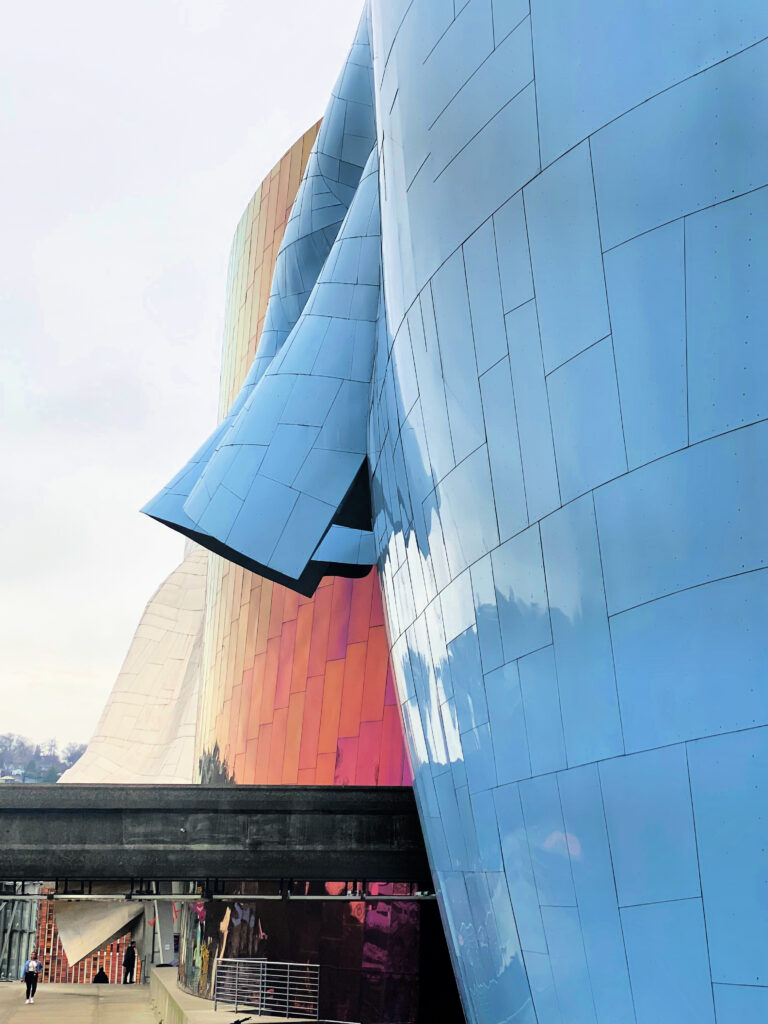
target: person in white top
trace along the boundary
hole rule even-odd
[[[42,964],[37,958],[36,951],[32,951],[29,958],[25,963],[23,973],[23,979],[26,984],[26,1003],[30,1004],[34,1003],[34,997],[36,990],[39,976],[43,970]]]

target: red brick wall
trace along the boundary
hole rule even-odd
[[[39,904],[37,935],[37,951],[44,968],[42,983],[91,983],[99,967],[103,967],[111,983],[120,983],[122,979],[122,961],[125,950],[131,940],[131,934],[126,935],[73,965],[69,964],[60,940],[53,913],[54,902],[44,899]],[[134,981],[140,981],[141,966],[138,962]]]

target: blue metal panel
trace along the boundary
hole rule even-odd
[[[215,477],[215,467],[214,462],[218,453],[226,446],[246,444],[259,444],[268,445],[280,420],[296,381],[296,377],[292,373],[263,377],[259,384],[258,402],[255,398],[256,388],[252,389],[237,415],[232,422],[227,433],[201,472],[201,477],[209,472]],[[195,500],[194,490],[190,495],[191,501]]]
[[[623,425],[629,466],[633,468],[685,446],[688,442],[686,361],[685,278],[683,222],[678,221],[628,242],[606,254],[605,266]]]
[[[577,0],[533,0],[532,13],[543,158],[546,164],[599,127],[652,96],[768,35],[768,18],[764,6],[754,0],[739,0],[732,4],[717,0],[704,6],[681,0],[670,0],[662,5],[642,3],[622,5],[620,18],[613,0],[592,0],[587,6]]]
[[[322,537],[330,525],[336,507],[305,493],[300,493],[292,509],[280,538],[269,559],[269,563],[276,571],[284,574],[290,578],[298,579],[306,567],[308,560],[305,545],[307,537]]]
[[[314,554],[316,560],[331,562],[365,565],[373,565],[375,561],[375,545],[373,534],[368,531],[362,531],[336,525],[332,525],[326,534]]]
[[[471,578],[474,602],[474,611],[480,646],[483,669],[486,673],[501,666],[504,661],[494,581],[490,556],[486,556],[474,564],[471,569]]]
[[[254,477],[259,469],[266,453],[266,444],[242,444],[238,447],[231,447],[232,456],[227,465],[221,481],[223,485],[235,495],[245,500]]]
[[[346,494],[350,483],[362,462],[360,456],[353,453],[331,451],[315,447],[308,455],[293,482],[293,486],[299,491],[335,506],[341,502]]]
[[[614,613],[689,587],[764,565],[768,559],[764,526],[768,512],[768,486],[764,477],[751,471],[768,454],[768,423],[762,423],[698,444],[640,469],[598,490],[595,499],[609,613]]]
[[[487,701],[483,681],[479,648],[476,631],[468,630],[463,634],[447,644],[448,657],[451,677],[453,682],[453,694],[461,733],[488,721]]]
[[[321,377],[297,376],[283,412],[286,422],[319,427],[323,425],[341,385],[340,380],[329,377]]]
[[[489,986],[488,1001],[491,1012],[491,1019],[513,1024],[518,1021],[528,1024],[538,1024],[532,1003],[515,924],[514,916],[504,875],[500,872],[486,872],[490,908],[496,923],[493,932],[493,944],[490,949],[493,980]]]
[[[637,1024],[680,1024],[684,1021],[699,1024],[714,1024],[713,998],[708,965],[706,938],[701,899],[685,900],[623,909],[621,913],[634,1000]]]
[[[460,575],[456,577],[445,587],[440,596],[440,605],[442,612],[445,639],[450,642],[468,629],[475,626],[475,608],[472,584],[470,572],[467,570]]]
[[[335,451],[354,452],[364,455],[366,442],[364,433],[360,426],[364,426],[368,405],[368,384],[360,381],[344,380],[317,440],[317,447]]]
[[[464,244],[463,249],[478,372],[483,373],[508,354],[493,222],[489,219]]]
[[[497,46],[529,13],[529,7],[528,0],[493,0],[493,14],[495,41]]]
[[[542,907],[542,915],[548,943],[552,973],[559,1006],[565,1021],[578,1021],[584,1024],[597,1024],[594,1003],[579,921],[578,911],[575,907],[557,906]]]
[[[534,293],[522,192],[519,192],[509,200],[493,216],[499,272],[502,291],[503,307],[505,314],[533,298]]]
[[[768,639],[764,626],[768,609],[768,571],[764,569],[694,588],[612,617],[611,622],[617,676],[627,749],[631,751],[715,733],[752,726],[768,720],[768,695],[764,683],[768,652]]]
[[[495,584],[503,651],[506,660],[510,661],[550,644],[552,639],[539,527],[535,526],[522,532],[497,548],[491,555]]]
[[[688,362],[692,442],[764,418],[768,415],[768,349],[764,343],[768,326],[768,295],[764,286],[768,269],[768,239],[756,226],[768,221],[768,188],[697,214],[686,220],[686,275],[689,312],[688,323]]]
[[[465,875],[458,872],[445,872],[440,875],[438,883],[441,891],[443,904],[449,925],[448,933],[453,941],[454,956],[462,971],[467,991],[474,992],[476,986],[473,982],[477,976],[478,959],[477,938],[466,886]]]
[[[768,177],[768,148],[764,145],[763,114],[768,102],[768,71],[766,67],[768,44],[764,42],[687,80],[624,115],[597,133],[591,142],[603,247],[610,248],[629,238],[694,211],[762,186]],[[646,159],[651,145],[657,158]]]
[[[220,527],[222,534],[234,549],[257,561],[267,561],[275,547],[298,497],[298,492],[262,476],[256,476],[237,517],[229,523],[222,522]],[[253,529],[253,523],[257,518],[259,523],[258,534]]]
[[[756,987],[733,985],[716,984],[713,986],[717,1020],[718,1024],[763,1024],[768,1017],[768,987]]]
[[[392,364],[400,418],[404,421],[418,398],[419,393],[412,352],[410,335],[407,320],[402,326],[395,339],[392,354]]]
[[[289,423],[282,423],[277,425],[269,446],[259,468],[259,472],[265,476],[290,486],[318,436],[318,427],[302,426]]]
[[[619,904],[623,906],[683,899],[700,895],[698,868],[686,755],[684,745],[676,745],[603,762],[599,768]]]
[[[494,48],[491,0],[470,0],[441,37],[426,59],[425,83],[429,90],[423,97],[427,123],[431,124],[450,102]]]
[[[445,384],[442,373],[431,289],[427,287],[421,294],[419,305],[408,318],[412,333],[412,348],[420,394],[425,407],[430,411],[430,427],[427,439],[432,470],[436,480],[442,479],[455,465],[445,393]]]
[[[459,817],[464,835],[464,842],[466,850],[466,861],[464,866],[465,870],[472,871],[481,869],[479,842],[479,836],[469,795],[468,786],[464,785],[457,785],[454,777],[455,791]]]
[[[502,857],[498,830],[495,817],[492,787],[474,792],[470,788],[470,800],[472,807],[474,823],[474,828],[477,834],[477,841],[479,858],[478,862],[483,871],[503,872]],[[511,934],[507,933],[501,936],[502,943],[509,940],[514,933],[514,929]],[[470,769],[467,763],[467,773],[469,779]],[[505,893],[508,902],[509,896]],[[480,727],[481,730],[488,727]]]
[[[203,514],[200,519],[199,524],[202,530],[208,532],[214,532],[221,531],[226,535],[229,531],[243,504],[241,499],[222,486],[217,489],[212,499],[207,505]]]
[[[430,125],[429,140],[431,151],[430,172],[436,178],[451,161],[471,140],[478,124],[485,124],[518,93],[533,80],[530,27],[526,21],[503,40],[477,68],[475,72]],[[488,8],[487,0],[474,0],[475,7],[481,4]],[[451,32],[460,28],[459,20]]]
[[[440,511],[449,569],[454,576],[492,549],[498,544],[498,528],[494,505],[487,449],[483,445],[447,475],[439,486]]]
[[[585,142],[541,173],[524,191],[524,198],[545,368],[549,372],[587,347],[610,333],[589,147]]]
[[[558,781],[566,833],[569,838],[570,860],[587,963],[598,1024],[634,1024],[635,1019],[619,912],[617,908],[613,869],[603,808],[603,800],[597,768],[593,765],[559,773]]]
[[[549,954],[525,951],[525,963],[531,988],[532,998],[537,1015],[538,1021],[545,1021],[549,1024],[567,1024],[561,1013],[557,993],[555,989]]]
[[[500,537],[502,541],[523,529],[528,523],[527,508],[513,387],[508,359],[504,358],[480,377],[480,382],[488,445],[488,449]]]
[[[442,266],[431,282],[435,305],[435,313],[453,447],[455,458],[458,463],[485,441],[485,433],[465,274],[462,254],[458,251]]]
[[[558,770],[566,767],[566,756],[559,693],[553,647],[548,646],[519,660],[520,681],[526,726],[530,749],[531,773],[536,775]]]
[[[541,529],[566,748],[569,765],[576,765],[623,753],[623,743],[596,527],[591,495],[571,503],[542,522]]]
[[[485,686],[489,717],[494,744],[489,744],[485,756],[488,760],[495,755],[497,776],[499,785],[530,777],[531,773],[525,715],[521,696],[517,662],[511,662],[485,675]]]
[[[538,894],[539,902],[542,907],[576,907],[576,902],[569,857],[570,840],[565,831],[556,775],[545,775],[519,783],[519,788],[524,818]]]
[[[434,777],[434,787],[440,816],[453,868],[469,868],[466,849],[466,844],[461,822],[454,784],[450,773],[445,773]]]
[[[564,364],[547,377],[555,450],[562,498],[565,502],[627,471],[627,466],[611,337],[607,338]]]
[[[561,505],[555,458],[548,399],[543,366],[535,302],[528,302],[506,316],[511,371],[516,401],[516,410],[529,520],[534,522]]]
[[[497,787],[494,793],[497,819],[507,881],[515,912],[516,921],[522,949],[546,954],[546,941],[542,923],[538,896],[518,786],[513,784]]]
[[[768,975],[768,934],[765,923],[768,906],[765,881],[768,865],[765,837],[765,810],[768,797],[768,729],[762,728],[694,742],[688,745],[691,779],[712,974],[714,982],[765,986]]]
[[[510,101],[486,125],[476,125],[476,133],[436,180],[430,172],[429,159],[413,181],[406,199],[408,210],[412,212],[406,232],[400,232],[401,249],[389,265],[400,265],[397,277],[407,281],[412,273],[414,281],[425,282],[463,241],[492,213],[536,174],[539,168],[538,143],[534,87],[532,83]],[[386,223],[388,216],[385,203],[383,216]],[[451,216],[444,215],[449,208]]]

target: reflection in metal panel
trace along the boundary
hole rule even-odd
[[[220,958],[217,962],[214,992],[214,1008],[218,1009],[218,1003],[233,1005],[236,1012],[243,1008],[265,1015],[317,1020],[319,1009],[319,965],[270,961],[263,959]]]

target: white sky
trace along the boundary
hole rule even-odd
[[[228,249],[238,218],[260,180],[295,139],[320,116],[360,17],[360,0],[0,0],[0,732],[16,731],[34,740],[88,741],[145,604],[164,576],[182,559],[182,538],[138,513],[138,508],[170,478],[214,425]]]

